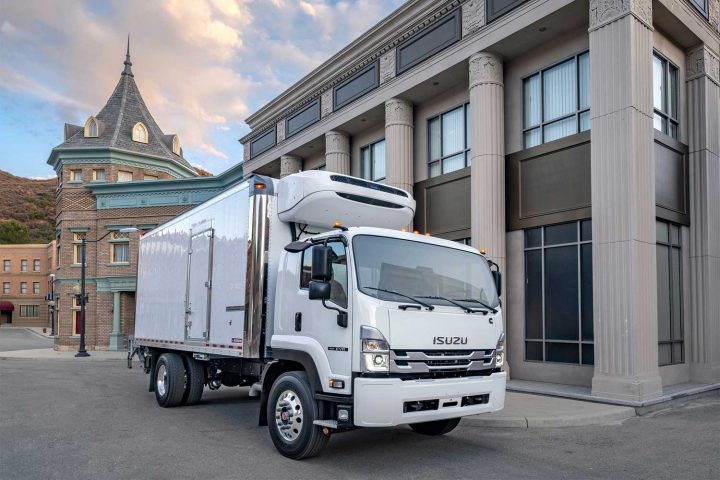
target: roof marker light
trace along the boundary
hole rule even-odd
[[[335,221],[337,222],[334,222],[333,226],[334,228],[338,228],[342,227],[342,223],[339,221]]]
[[[431,233],[427,232],[424,234],[426,237],[430,237],[432,236]]]
[[[413,234],[418,234],[421,233],[417,230],[413,230]]]
[[[402,232],[407,232],[408,230],[408,229],[404,227],[399,230]]]
[[[482,255],[486,255],[486,253],[487,253],[485,249],[480,249],[479,251]]]

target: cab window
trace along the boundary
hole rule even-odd
[[[348,283],[347,260],[345,245],[340,241],[330,241],[326,244],[333,249],[333,255],[332,266],[333,274],[330,281],[331,287],[331,294],[330,301],[344,308],[347,308],[347,289]],[[303,251],[301,278],[300,288],[307,289],[311,280],[312,250],[316,247],[310,247]]]

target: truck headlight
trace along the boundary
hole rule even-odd
[[[371,327],[362,326],[362,332],[375,338],[362,338],[362,361],[365,372],[389,372],[389,347],[386,340],[381,339],[382,335],[378,330]]]
[[[500,337],[497,343],[495,351],[495,367],[501,367],[504,363],[504,346],[505,334],[501,333]]]

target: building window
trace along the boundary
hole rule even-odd
[[[361,174],[362,178],[373,181],[384,183],[386,175],[385,139],[379,141],[361,148]]]
[[[593,330],[592,265],[592,233],[590,219],[581,221],[524,230],[525,240],[525,360],[532,361],[592,365],[594,361]]]
[[[525,149],[590,129],[589,52],[585,52],[527,77],[523,81],[523,141]]]
[[[82,240],[87,237],[85,233],[73,233],[73,240],[72,244],[73,252],[73,264],[78,265],[81,263],[82,249]]]
[[[708,9],[707,0],[690,0],[690,1],[701,13],[705,18],[708,18]]]
[[[148,181],[152,181],[157,180],[160,178],[156,175],[144,174],[143,180]]]
[[[331,289],[330,301],[344,308],[347,308],[348,275],[347,270],[347,259],[345,245],[339,241],[330,241],[326,244],[333,249],[332,262],[332,277],[330,281]],[[307,289],[309,285],[311,278],[312,251],[314,247],[303,250],[302,267],[300,288]]]
[[[658,330],[658,360],[659,366],[684,363],[683,301],[682,282],[682,252],[681,231],[680,226],[662,221],[656,221],[657,274]]]
[[[674,138],[678,138],[678,121],[679,75],[678,67],[673,64],[655,52],[653,56],[653,86],[654,128]]]
[[[84,130],[84,137],[98,137],[99,130],[97,122],[94,117],[90,116],[86,122]]]
[[[118,264],[124,264],[129,263],[129,233],[119,232],[113,232],[110,242],[111,242],[111,263]]]
[[[470,153],[469,104],[465,104],[428,120],[428,150],[429,176],[433,177],[464,168],[470,165],[471,160]]]
[[[38,272],[40,271],[41,263],[39,259],[34,259],[33,264],[33,270],[34,272]]]
[[[11,260],[3,260],[3,271],[6,272],[10,272],[11,270]]]
[[[27,272],[28,270],[28,262],[26,259],[22,259],[21,262],[21,272]]]
[[[10,282],[3,282],[3,294],[8,295],[10,294],[11,285]]]
[[[75,182],[82,182],[83,178],[82,177],[82,170],[80,169],[73,169],[71,170],[70,171],[70,181]]]
[[[39,295],[40,293],[40,283],[38,282],[33,282],[33,294],[35,295]]]
[[[121,171],[118,171],[118,182],[128,182],[133,180],[133,176],[132,172],[119,170]]]
[[[106,181],[106,174],[104,169],[93,169],[92,172],[92,179],[93,181],[102,182]]]
[[[80,334],[81,314],[79,301],[77,296],[72,296],[72,307],[71,311],[72,321],[72,336],[79,336]]]
[[[179,137],[176,135],[174,135],[172,141],[172,149],[173,153],[179,156],[180,156],[181,152],[179,141]]]
[[[146,126],[141,122],[137,122],[134,126],[132,132],[132,140],[136,142],[144,143],[148,143],[148,132]]]
[[[39,305],[20,305],[19,310],[19,317],[39,317]]]
[[[21,282],[20,285],[20,294],[27,294],[27,289],[28,287],[27,282]]]

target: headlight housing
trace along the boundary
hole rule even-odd
[[[374,328],[363,326],[361,330],[362,340],[362,364],[364,372],[381,373],[385,373],[389,371],[389,346],[387,342],[380,331]]]
[[[495,367],[499,367],[503,366],[504,362],[504,347],[505,335],[503,331],[500,336],[496,346],[495,353]]]

